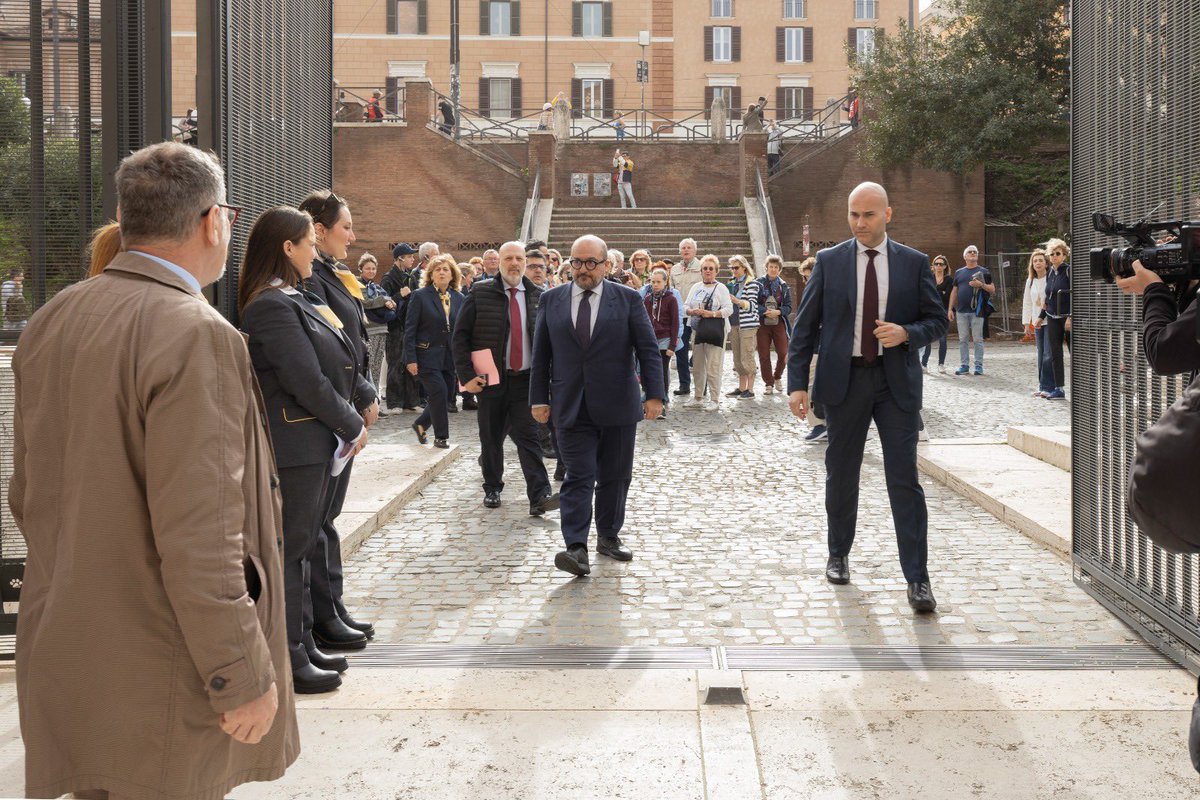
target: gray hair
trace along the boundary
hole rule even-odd
[[[419,247],[419,257],[422,261],[433,257],[434,250],[440,250],[438,244],[433,242],[424,242]]]
[[[747,273],[751,273],[751,269],[747,260],[743,255],[734,255],[730,257],[729,262],[736,263],[742,267]]]
[[[624,264],[625,258],[623,252],[618,249],[609,249],[607,253],[607,257],[612,264]]]
[[[499,256],[498,250],[494,249],[488,249],[483,253],[481,258],[485,258],[492,254]]]
[[[193,147],[174,142],[164,142],[145,147],[126,157],[118,168],[115,178],[122,239],[127,249],[131,243],[164,241],[181,242],[191,237],[205,212],[225,200],[225,174],[215,156]]]
[[[784,264],[781,256],[774,254],[769,254],[765,260],[765,267],[768,267],[772,264],[777,264],[782,271]]]
[[[679,244],[679,248],[681,248],[686,244],[690,244],[694,248],[698,249],[698,245],[695,239],[689,237],[681,240]]]

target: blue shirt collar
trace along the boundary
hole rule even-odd
[[[135,253],[151,260],[163,266],[178,276],[185,281],[194,294],[201,294],[201,287],[197,279],[191,273],[179,266],[161,258],[139,250],[131,250],[128,252]]]

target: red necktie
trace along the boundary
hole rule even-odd
[[[508,358],[508,369],[520,372],[523,368],[523,335],[520,309],[517,299],[518,288],[510,288],[509,314],[510,318],[510,344]]]
[[[874,333],[876,327],[875,319],[879,312],[879,303],[878,284],[874,261],[879,252],[872,249],[864,251],[868,257],[863,293],[861,341],[861,347],[862,355],[868,363],[873,362],[878,356],[879,345]]]

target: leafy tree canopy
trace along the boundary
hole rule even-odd
[[[943,21],[943,27],[902,28],[898,35],[877,39],[874,55],[856,65],[854,81],[869,115],[865,133],[867,156],[878,165],[887,167],[915,164],[959,173],[1007,156],[1027,152],[1035,143],[1066,134],[1069,93],[1069,41],[1067,0],[948,0],[949,11],[957,15]]]
[[[30,140],[30,114],[18,82],[10,77],[0,77],[0,148],[13,144],[24,144]]]

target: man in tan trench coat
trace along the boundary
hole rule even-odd
[[[122,239],[126,248],[101,275],[66,289],[34,315],[20,340],[13,363],[16,382],[15,466],[8,501],[29,548],[17,630],[17,680],[28,797],[221,799],[239,783],[278,779],[299,751],[283,616],[279,499],[272,455],[246,345],[238,332],[205,301],[199,290],[219,277],[224,268],[233,214],[224,204],[224,174],[213,157],[185,145],[164,142],[126,158],[116,175]]]

